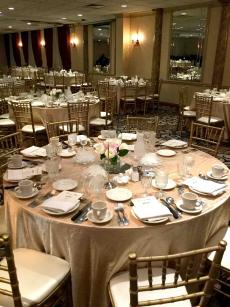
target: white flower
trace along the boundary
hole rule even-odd
[[[105,149],[103,144],[101,143],[97,143],[99,144],[95,144],[94,147],[96,152],[101,155],[105,153]]]
[[[106,158],[112,159],[113,157],[117,155],[117,151],[112,148],[110,149],[105,151],[105,154]]]
[[[124,150],[124,149],[128,150],[128,145],[125,143],[121,143],[120,147],[119,145],[119,150]]]

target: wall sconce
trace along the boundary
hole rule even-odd
[[[40,42],[41,47],[45,47],[45,40],[43,38]]]
[[[72,36],[74,37],[71,37],[70,41],[71,47],[76,47],[79,43],[79,41],[77,37],[76,36]]]
[[[19,48],[23,47],[23,45],[22,41],[19,41],[18,43],[18,47],[21,47]]]
[[[138,33],[134,33],[131,38],[132,42],[134,45],[135,46],[140,46],[140,42],[144,41],[143,40],[143,34],[136,32]]]

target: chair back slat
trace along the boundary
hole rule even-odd
[[[151,262],[148,262],[148,276],[149,286],[152,287],[152,267]]]
[[[79,125],[82,125],[84,128],[87,134],[88,134],[89,128],[88,118],[89,116],[89,102],[90,101],[86,100],[82,102],[67,102],[68,114],[69,121],[70,120],[77,120]]]
[[[187,281],[189,280],[192,273],[193,268],[195,260],[194,257],[190,257],[187,267],[185,279]]]
[[[198,280],[203,274],[204,276],[204,274],[206,267],[207,257],[207,253],[204,253],[202,256],[202,257],[199,267],[197,271],[197,276]]]
[[[174,283],[176,285],[178,281],[180,269],[181,269],[181,260],[179,257],[176,261],[175,268]]]
[[[135,131],[139,130],[146,131],[153,131],[157,132],[159,117],[157,116],[147,118],[143,117],[137,117],[127,116],[126,124],[127,126],[127,130],[130,131]]]
[[[162,286],[165,286],[166,280],[167,268],[168,264],[167,260],[164,260],[162,266]]]

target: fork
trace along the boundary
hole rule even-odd
[[[122,203],[118,203],[117,208],[118,206],[120,213],[121,211],[123,218],[122,216],[122,220],[125,227],[126,226],[130,223],[129,222],[125,214],[124,207]]]
[[[121,217],[120,213],[120,209],[118,206],[114,208],[114,210],[117,214],[118,219],[118,223],[120,226],[124,226],[123,218]]]

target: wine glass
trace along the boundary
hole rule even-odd
[[[87,145],[88,141],[88,140],[87,136],[81,136],[80,139],[80,143],[82,147],[83,152],[84,151],[84,147]]]
[[[156,197],[160,199],[163,198],[164,194],[163,190],[161,189],[163,189],[167,186],[168,180],[168,173],[163,170],[158,170],[156,173],[155,181],[155,185],[161,190],[156,194]]]
[[[68,139],[69,151],[74,151],[74,148],[73,147],[76,143],[76,134],[72,134],[74,133],[68,135]]]
[[[195,163],[195,160],[193,156],[189,155],[187,156],[185,156],[184,160],[186,171],[186,176],[191,177],[192,175],[192,169]]]

